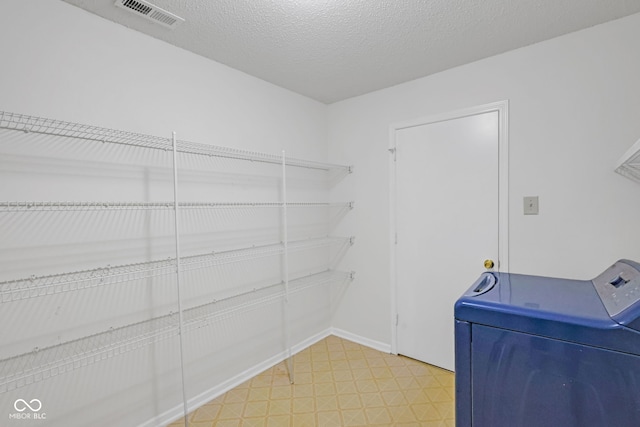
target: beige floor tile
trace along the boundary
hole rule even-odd
[[[242,420],[238,418],[238,419],[217,420],[213,422],[212,427],[240,427]]]
[[[312,413],[293,414],[292,421],[292,427],[316,427],[316,419],[315,412]]]
[[[360,399],[359,394],[347,394],[343,395],[338,395],[338,402],[340,409],[349,409],[362,408],[362,404]]]
[[[410,371],[408,366],[404,365],[402,366],[390,366],[390,369],[392,373],[395,378],[406,377],[414,378],[413,377],[413,373]]]
[[[393,375],[388,367],[371,367],[371,371],[374,377],[374,378],[378,379],[389,378],[393,378]]]
[[[334,427],[342,425],[342,420],[341,413],[338,411],[317,412],[318,420],[318,427]]]
[[[292,387],[288,384],[286,385],[280,385],[271,387],[270,398],[270,399],[274,400],[275,399],[286,399],[291,398],[292,394]]]
[[[345,381],[343,382],[337,382],[335,383],[337,394],[341,395],[344,394],[353,394],[358,392],[357,390],[356,383],[353,381]]]
[[[416,418],[415,415],[409,406],[406,405],[402,406],[388,406],[387,408],[394,422],[400,423],[403,422],[416,422]]]
[[[455,406],[453,405],[449,402],[436,402],[432,404],[436,409],[440,416],[445,419],[452,418],[455,416]]]
[[[407,390],[402,390],[403,393],[408,402],[411,404],[429,403],[431,402],[427,395],[423,389],[409,389]]]
[[[328,361],[330,358],[328,353],[327,353],[325,349],[323,352],[320,352],[312,353],[312,361]]]
[[[236,388],[229,391],[224,395],[224,401],[225,405],[228,403],[234,403],[243,402],[247,400],[247,395],[249,394],[249,390],[245,388],[238,389]]]
[[[363,380],[355,380],[357,391],[361,393],[369,393],[376,392],[380,391],[377,382],[371,379],[367,379]]]
[[[309,372],[309,373],[313,371],[313,369],[310,361],[306,361],[304,362],[296,362],[294,365],[294,372],[297,374],[303,372]]]
[[[314,393],[312,393],[316,396],[335,396],[336,394],[336,390],[335,385],[332,381],[327,383],[322,383],[314,384],[313,387]]]
[[[312,360],[312,368],[314,373],[318,372],[331,371],[331,365],[329,361],[327,360],[323,360],[319,361],[315,360]]]
[[[431,402],[451,402],[451,397],[447,391],[442,388],[424,388],[425,392],[429,398]]]
[[[206,404],[197,409],[192,415],[191,420],[193,421],[197,421],[212,420],[218,417],[222,407],[222,405],[218,404]]]
[[[368,363],[367,359],[362,358],[360,359],[348,359],[349,370],[350,369],[368,368],[370,367]]]
[[[331,351],[329,354],[329,360],[333,361],[342,360],[346,360],[347,358],[347,354],[343,351]]]
[[[269,400],[271,389],[268,387],[251,387],[249,391],[247,398],[248,401],[264,401]]]
[[[399,390],[394,390],[390,391],[383,391],[380,393],[385,403],[388,407],[401,406],[405,406],[409,404],[402,392]]]
[[[362,426],[366,425],[367,421],[363,409],[347,409],[341,411],[344,426]]]
[[[332,372],[333,376],[332,377],[333,381],[337,382],[342,381],[350,381],[354,379],[353,374],[351,370],[335,370]]]
[[[407,358],[403,357],[387,357],[389,358],[385,358],[385,361],[388,366],[402,367],[407,366],[408,360]]]
[[[454,410],[455,383],[453,373],[406,357],[386,354],[334,336],[330,336],[297,354],[293,358],[295,384],[290,384],[286,362],[280,363],[193,411],[189,416],[189,427],[307,427],[386,426],[455,427]],[[184,427],[184,420],[179,420],[169,425],[173,427]]]
[[[243,414],[244,410],[244,403],[227,403],[222,406],[218,416],[219,419],[234,419],[241,418]]]
[[[384,358],[367,358],[367,365],[370,367],[386,367],[388,366]]]
[[[401,390],[401,388],[396,380],[392,377],[390,378],[383,378],[375,380],[375,382],[380,390],[381,391],[394,391]]]
[[[281,399],[279,400],[270,400],[269,403],[268,415],[271,416],[283,415],[287,415],[291,413],[291,399]]]
[[[259,417],[263,417],[267,415],[269,408],[269,401],[253,401],[246,403],[244,408],[243,417],[248,418]]]
[[[348,360],[334,360],[336,361],[331,361],[331,365],[334,370],[352,369],[352,367],[349,362]],[[368,368],[365,363],[365,366],[360,367],[362,368]]]
[[[370,369],[368,368],[358,368],[356,369],[351,369],[354,379],[358,380],[373,379],[373,374],[372,374]]]
[[[377,407],[382,407],[386,406],[386,405],[380,393],[361,393],[360,396],[361,401],[364,407],[370,407],[368,408]]]
[[[290,427],[291,425],[291,416],[289,415],[282,415],[278,416],[269,416],[267,419],[267,424],[266,422],[267,427]]]
[[[293,399],[293,405],[292,412],[300,414],[301,413],[311,413],[315,412],[315,399],[310,397],[304,398],[297,398]]]
[[[295,385],[296,384],[311,384],[315,381],[313,381],[313,376],[312,372],[299,372],[294,370]]]
[[[330,383],[334,382],[333,376],[331,370],[326,370],[328,371],[314,372],[312,374],[313,382],[316,383]]]
[[[422,388],[420,384],[417,382],[415,378],[411,376],[412,377],[395,377],[395,381],[398,385],[401,390],[420,389]]]
[[[420,421],[442,421],[442,418],[433,405],[428,403],[424,403],[422,404],[414,404],[410,406],[416,417]]]
[[[367,421],[366,425],[384,425],[388,426],[392,423],[392,419],[390,414],[387,408],[381,407],[376,408],[365,408],[364,410]]]
[[[315,399],[317,411],[334,411],[339,409],[338,404],[338,400],[336,396],[317,396]]]
[[[295,384],[291,387],[293,387],[293,396],[296,397],[312,397],[313,395],[313,385],[311,384]]]
[[[262,416],[264,417],[250,418],[246,417],[242,419],[242,423],[241,426],[244,427],[265,427],[266,425],[266,417]]]

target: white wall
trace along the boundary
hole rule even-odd
[[[320,160],[326,159],[326,106],[243,73],[103,19],[63,2],[10,0],[2,2],[2,35],[7,42],[0,47],[2,56],[1,105],[3,110],[161,136],[177,131],[180,139],[255,150],[277,154],[284,148],[292,155]]]
[[[590,278],[619,257],[640,259],[639,228],[634,221],[640,206],[639,186],[611,172],[616,159],[640,136],[640,55],[640,14],[330,106],[316,102],[104,20],[62,2],[9,0],[2,3],[0,58],[0,110],[10,111],[162,136],[175,130],[182,139],[274,153],[284,149],[294,156],[324,161],[327,157],[334,162],[355,165],[355,173],[339,184],[331,197],[342,202],[357,194],[356,208],[339,223],[333,234],[358,236],[344,263],[357,272],[357,280],[347,287],[332,326],[383,343],[390,341],[389,306],[388,130],[391,123],[509,98],[510,102],[510,242],[511,270],[516,272]],[[98,415],[106,425],[132,425],[164,412],[176,401],[175,372],[153,372],[157,366],[176,366],[175,343],[169,341],[147,353],[129,352],[116,366],[107,361],[0,396],[0,412],[12,405],[16,397],[41,398],[47,407],[49,425],[86,425]],[[278,352],[260,330],[245,330],[247,339],[242,339],[242,324],[234,324],[225,337],[205,337],[191,344],[191,350],[215,339],[255,343],[249,348],[236,348],[236,354],[248,354],[244,367],[264,360]],[[240,370],[242,363],[233,363],[218,353],[207,361],[214,370],[195,364],[192,371],[216,384]],[[522,216],[521,207],[524,195],[540,195],[540,216]],[[305,320],[305,330],[293,331],[297,341],[327,325]],[[0,201],[18,197],[11,182],[2,180]],[[125,377],[136,381],[126,393],[115,382]],[[96,301],[84,301],[80,315],[90,315]],[[114,384],[97,381],[96,372],[113,378]],[[46,326],[50,318],[43,315],[35,319]],[[167,192],[166,183],[161,183],[158,192]],[[36,195],[43,188],[29,187]],[[6,343],[6,328],[0,337]]]
[[[390,343],[390,319],[389,167],[389,124],[507,99],[510,103],[509,194],[510,271],[519,273],[590,279],[619,258],[640,259],[640,227],[637,220],[640,209],[640,186],[612,172],[616,161],[640,136],[640,14],[629,17],[463,66],[431,76],[334,104],[329,106],[329,156],[331,161],[355,164],[355,176],[333,192],[338,200],[344,191],[356,193],[356,210],[342,225],[358,236],[358,242],[345,260],[359,273],[349,288],[334,318],[334,326],[371,339]],[[523,216],[522,196],[540,196],[540,215]]]
[[[60,1],[36,0],[3,0],[0,18],[0,110],[166,137],[176,130],[180,139],[277,154],[284,148],[289,155],[319,161],[326,160],[327,106],[115,24]],[[0,200],[66,200],[159,201],[172,199],[170,156],[123,147],[77,142],[69,144],[55,138],[3,131],[0,159]],[[177,344],[176,337],[31,385],[0,394],[1,425],[32,425],[26,420],[6,420],[17,398],[41,400],[47,415],[46,425],[139,425],[181,404]],[[0,281],[45,274],[172,256],[172,213],[64,213],[3,216]],[[44,347],[176,309],[174,280],[161,277],[131,286],[116,285],[5,304],[0,309],[0,358]],[[188,396],[194,396],[283,351],[282,305],[272,304],[239,317],[227,316],[215,333],[205,327],[188,336],[185,350]],[[279,167],[256,177],[220,161],[212,164],[231,174],[231,178],[214,174],[201,160],[187,159],[183,165],[183,201],[276,200],[280,197]],[[264,242],[279,238],[281,227],[277,211],[270,228],[247,209],[234,217],[233,212],[185,212],[185,238],[182,242],[183,256],[232,244],[223,238],[245,238],[255,230]],[[212,278],[208,269],[184,275],[198,282],[197,289],[187,289],[186,304],[191,305],[210,301],[212,290],[226,293],[225,284],[280,278],[281,259],[265,264],[265,260],[245,265],[232,264]],[[292,341],[293,345],[329,328],[329,292],[314,288],[293,297],[298,308],[292,314]],[[316,178],[302,175],[290,188],[290,200],[313,201],[328,195]],[[316,232],[299,225],[320,220],[318,214],[290,213],[295,238],[305,238]],[[301,262],[326,255],[316,250]],[[238,223],[250,231],[233,234]],[[300,273],[301,266],[294,264],[291,274]],[[210,236],[221,237],[212,243]]]

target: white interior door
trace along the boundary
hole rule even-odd
[[[456,300],[484,270],[484,259],[498,260],[499,225],[499,163],[498,159],[499,137],[499,115],[497,110],[485,113],[401,129],[396,132],[396,227],[397,235],[396,264],[398,320],[396,333],[398,353],[450,370],[454,370],[454,319],[453,306]]]

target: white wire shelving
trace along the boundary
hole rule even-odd
[[[640,184],[640,139],[622,156],[617,165],[615,171],[616,172]]]
[[[176,266],[175,257],[167,259],[113,266],[109,265],[99,268],[42,276],[36,276],[0,282],[0,303],[5,303],[63,293],[156,277],[176,273]],[[183,272],[219,266],[227,264],[253,260],[270,256],[281,255],[284,251],[283,243],[256,245],[249,247],[181,257],[180,262]],[[288,248],[290,252],[296,252],[323,247],[352,245],[355,237],[323,237],[289,242]]]
[[[0,129],[6,129],[38,134],[51,135],[104,143],[110,143],[129,146],[161,150],[169,152],[173,150],[172,139],[81,124],[9,112],[0,111]],[[250,161],[282,165],[282,157],[278,155],[179,140],[176,143],[176,149],[178,153]],[[286,165],[296,167],[328,171],[335,170],[341,170],[348,173],[352,173],[352,167],[348,166],[312,161],[294,158],[286,158]]]
[[[36,348],[29,352],[0,360],[0,394],[54,377],[58,375],[156,343],[178,334],[178,320],[175,312],[151,319],[109,329],[99,333],[44,348]],[[229,296],[184,310],[184,328],[187,332],[208,326],[223,318],[244,313],[253,309],[281,299],[285,293],[281,282]],[[355,273],[330,270],[298,278],[290,281],[290,293],[295,293],[315,286],[353,279]]]
[[[174,200],[150,202],[104,201],[0,201],[0,213],[21,215],[30,212],[174,211],[176,246],[176,255],[168,258],[39,276],[33,276],[0,282],[0,304],[26,300],[128,282],[140,281],[161,276],[176,276],[178,284],[182,273],[280,255],[286,261],[289,253],[323,248],[338,249],[338,254],[354,243],[354,237],[325,237],[293,241],[287,241],[286,211],[290,208],[330,208],[353,209],[354,202],[335,203],[319,202],[289,202],[286,197],[286,181],[284,170],[288,166],[330,172],[327,176],[340,179],[353,171],[352,167],[286,157],[284,152],[277,155],[179,140],[154,136],[20,114],[0,111],[0,129],[30,134],[45,135],[103,144],[110,144],[164,151],[173,158],[174,186]],[[156,343],[186,332],[206,327],[222,319],[252,310],[277,301],[287,302],[290,294],[324,284],[353,279],[355,273],[327,270],[289,280],[287,267],[281,283],[266,284],[248,290],[242,287],[218,298],[186,309],[182,305],[178,287],[178,311],[125,325],[117,325],[97,333],[19,354],[0,360],[0,394],[22,387]],[[182,155],[208,157],[255,162],[282,166],[283,200],[275,202],[182,202],[177,195],[177,160]],[[255,209],[281,209],[284,217],[284,235],[281,242],[229,249],[186,256],[180,256],[178,240],[180,233],[178,218],[183,209]],[[332,263],[313,266],[317,272]],[[14,143],[21,143],[29,140],[16,137]]]
[[[105,143],[109,143],[168,151],[172,150],[171,139],[152,136],[143,134],[111,129],[51,119],[4,111],[0,111],[0,128],[32,133],[65,137]]]
[[[65,211],[97,211],[120,210],[174,210],[174,202],[105,202],[41,201],[0,201],[0,212],[10,212]],[[233,209],[256,208],[283,208],[283,202],[184,202],[178,204],[181,209]],[[339,207],[353,209],[354,202],[333,203],[323,202],[289,202],[285,207],[298,208]]]

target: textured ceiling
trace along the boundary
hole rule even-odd
[[[153,23],[114,6],[114,0],[64,0],[108,19],[280,86],[323,102],[330,103],[390,86],[628,15],[640,12],[640,0],[317,0],[149,0],[154,4],[185,19],[185,23],[172,30]]]

